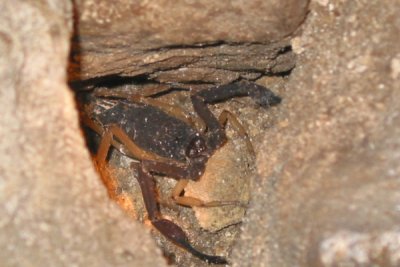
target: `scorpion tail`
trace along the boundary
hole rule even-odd
[[[223,257],[219,256],[214,256],[205,254],[197,250],[191,245],[187,236],[183,230],[179,226],[172,222],[166,219],[159,219],[151,222],[162,234],[175,243],[195,256],[204,261],[213,264],[228,264],[227,260]]]

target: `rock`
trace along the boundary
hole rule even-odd
[[[279,41],[296,30],[304,18],[307,11],[308,0],[297,1],[291,0],[279,1],[275,0],[263,1],[214,1],[204,0],[193,2],[189,1],[173,2],[161,0],[151,2],[122,0],[100,2],[87,0],[85,1],[76,1],[76,30],[73,42],[73,54],[69,72],[70,80],[80,80],[109,75],[120,75],[124,76],[147,75],[161,71],[177,71],[182,68],[197,68],[201,66],[207,66],[219,70],[230,70],[227,63],[235,70],[251,65],[254,71],[256,65],[263,68],[263,58],[259,54],[264,54],[267,59],[271,53],[258,45]],[[169,82],[180,82],[175,78]]]
[[[400,9],[400,5],[391,1],[373,2],[314,1],[310,6],[311,10],[300,35],[293,40],[293,49],[298,55],[298,61],[285,88],[279,90],[284,102],[271,114],[277,122],[270,130],[265,132],[263,144],[258,151],[258,167],[259,177],[253,191],[253,205],[249,209],[242,235],[233,252],[234,266],[271,266],[399,266],[398,232],[400,193],[400,170],[398,166],[400,141],[400,107],[396,61],[400,53],[399,41],[400,21],[397,15]]]
[[[204,174],[198,182],[190,182],[185,189],[185,196],[195,197],[205,202],[220,201],[231,201],[238,202],[233,205],[214,207],[193,207],[198,221],[201,227],[209,231],[214,232],[231,225],[240,223],[246,211],[250,198],[250,184],[254,174],[254,159],[250,151],[247,149],[245,141],[236,135],[229,136],[230,140],[212,156],[209,160]]]
[[[166,266],[159,250],[141,225],[133,221],[108,199],[105,189],[95,172],[82,136],[73,95],[67,86],[66,71],[72,22],[72,8],[69,1],[29,1],[7,1],[1,1],[0,30],[0,104],[2,108],[0,119],[0,256],[1,266]]]
[[[241,78],[255,80],[264,75],[286,74],[278,79],[267,77],[259,81],[268,85],[283,98],[282,104],[264,113],[245,99],[231,101],[222,108],[240,110],[239,117],[248,129],[257,153],[258,175],[252,179],[252,203],[246,215],[240,239],[236,240],[237,232],[224,229],[214,234],[190,231],[197,226],[191,210],[172,211],[196,247],[208,253],[228,255],[229,244],[236,243],[230,261],[233,266],[350,266],[365,265],[398,266],[399,176],[400,143],[399,94],[399,4],[393,1],[352,1],[324,0],[312,1],[304,26],[298,30],[306,15],[308,1],[266,1],[239,1],[236,9],[228,8],[226,2],[199,1],[196,7],[188,2],[176,6],[160,1],[134,3],[125,1],[76,1],[75,11],[76,21],[68,80],[95,85],[109,79],[124,79],[128,84],[147,77],[162,88],[170,86],[196,89],[213,84],[226,83]],[[68,265],[91,266],[165,266],[160,253],[141,225],[134,222],[111,202],[93,168],[80,131],[73,96],[66,86],[67,78],[65,73],[72,26],[72,8],[69,1],[48,1],[2,2],[0,20],[0,77],[2,114],[0,118],[0,219],[0,258],[4,266],[64,266]],[[205,265],[159,237],[160,242],[176,254],[176,262],[182,266]],[[293,33],[292,52],[288,46],[289,38],[281,39]],[[130,205],[120,199],[120,205]],[[286,77],[295,64],[296,68]]]

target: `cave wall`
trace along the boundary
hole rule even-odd
[[[115,73],[123,76],[152,73],[161,81],[161,72],[191,63],[200,64],[199,44],[207,43],[207,49],[215,49],[215,44],[236,44],[280,42],[291,42],[297,61],[287,84],[277,89],[285,101],[268,115],[276,122],[265,131],[262,143],[257,149],[258,176],[254,177],[252,203],[242,226],[243,232],[232,253],[232,266],[336,266],[340,263],[349,266],[398,266],[400,261],[399,250],[399,156],[399,122],[400,36],[399,3],[392,1],[343,1],[327,0],[295,1],[235,1],[236,9],[228,9],[224,2],[201,1],[195,7],[183,2],[181,12],[163,1],[137,2],[118,1],[110,8],[105,1],[98,5],[91,1],[76,1],[74,6],[68,1],[30,1],[18,2],[5,0],[1,3],[0,28],[0,101],[2,108],[0,119],[0,178],[1,185],[0,258],[4,266],[48,265],[57,266],[73,265],[82,266],[165,266],[163,258],[143,226],[134,222],[107,198],[107,194],[91,163],[78,123],[78,115],[72,92],[67,86],[67,80],[90,79]],[[221,75],[244,75],[237,62],[233,69],[224,69],[211,82]],[[246,49],[242,47],[234,55],[246,55]],[[70,40],[72,44],[72,60],[68,63]],[[254,65],[257,61],[256,52],[249,62]],[[186,14],[196,14],[202,23]],[[283,59],[288,69],[294,64]],[[190,56],[180,57],[186,48]],[[207,52],[214,61],[216,52]],[[166,80],[178,77],[172,73]],[[156,65],[165,60],[165,66]]]
[[[94,169],[81,132],[73,94],[67,85],[67,74],[66,70],[69,53],[69,42],[72,31],[72,4],[68,1],[1,1],[0,6],[2,12],[0,16],[0,99],[1,106],[0,125],[0,248],[0,261],[2,266],[166,266],[160,251],[142,226],[125,215],[114,203],[109,200],[105,189]]]
[[[254,191],[254,206],[249,210],[242,236],[234,253],[238,263],[233,266],[251,266],[255,262],[260,266],[398,266],[400,262],[399,221],[400,186],[399,179],[399,107],[399,44],[400,21],[397,15],[400,9],[399,3],[391,1],[313,1],[301,34],[292,39],[293,48],[298,57],[297,63],[284,90],[280,92],[284,100],[280,108],[276,110],[277,122],[275,127],[266,133],[258,158],[259,179]]]

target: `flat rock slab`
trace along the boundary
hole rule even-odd
[[[227,70],[225,60],[236,58],[242,63],[247,62],[239,56],[247,56],[249,61],[250,56],[249,49],[221,44],[265,44],[281,40],[295,31],[304,19],[307,11],[308,0],[291,0],[279,1],[275,0],[261,1],[212,1],[208,0],[196,1],[184,1],[172,2],[163,0],[155,1],[135,1],[121,0],[100,2],[87,0],[77,1],[76,10],[76,29],[73,41],[73,53],[69,72],[70,80],[82,80],[107,75],[121,75],[128,76],[150,74],[157,71],[175,70],[183,66],[189,65],[193,68],[203,65],[219,70]],[[263,53],[257,52],[257,58],[262,61],[260,57]],[[235,64],[236,68],[240,68],[240,64]],[[175,83],[180,80],[168,80]],[[213,58],[206,60],[211,56],[220,58]],[[247,64],[242,64],[242,68]]]

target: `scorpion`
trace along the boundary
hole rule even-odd
[[[163,217],[160,211],[155,188],[154,174],[172,178],[178,181],[173,191],[172,198],[178,205],[191,206],[211,207],[233,204],[228,201],[215,201],[206,203],[200,199],[183,196],[184,189],[189,180],[197,181],[201,178],[205,170],[207,162],[216,150],[222,147],[227,141],[224,126],[229,119],[242,136],[247,137],[248,147],[252,146],[243,127],[233,114],[225,109],[217,119],[207,105],[224,101],[236,97],[250,96],[259,106],[265,108],[279,104],[282,99],[270,90],[260,85],[244,80],[191,92],[190,97],[193,108],[203,127],[197,127],[178,111],[173,109],[167,109],[152,98],[141,95],[126,95],[116,93],[100,97],[119,99],[112,107],[96,116],[87,114],[83,116],[83,123],[101,137],[96,159],[99,165],[104,165],[110,148],[114,147],[126,155],[139,161],[131,164],[131,168],[137,172],[137,179],[139,183],[148,217],[155,229],[171,241],[205,262],[213,264],[226,264],[227,260],[221,256],[210,255],[203,253],[192,246],[187,235],[182,228],[175,223]]]

